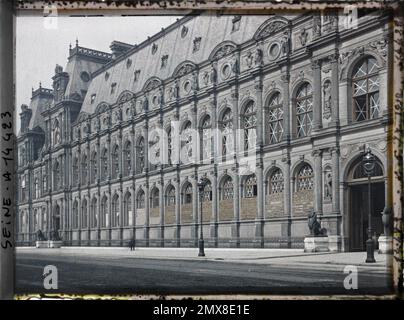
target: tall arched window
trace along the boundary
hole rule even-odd
[[[77,229],[78,227],[78,221],[79,217],[78,212],[78,203],[76,199],[73,204],[73,211],[72,209],[73,215],[72,219],[73,224],[72,225],[73,229]]]
[[[208,180],[206,180],[202,193],[202,200],[203,202],[208,201],[212,201],[212,186],[210,181]]]
[[[98,227],[99,219],[99,217],[98,212],[99,212],[97,204],[97,198],[93,198],[92,200],[91,209],[91,227],[95,228]]]
[[[296,94],[296,121],[297,137],[304,137],[310,135],[312,129],[313,113],[313,105],[312,88],[309,83],[305,83],[301,85]]]
[[[107,198],[108,197],[104,196],[101,201],[101,227],[109,227],[110,223],[109,218],[108,207]]]
[[[257,182],[255,174],[248,176],[245,182],[244,187],[244,197],[247,198],[252,198],[257,196]]]
[[[192,158],[193,154],[193,148],[192,125],[190,121],[187,121],[185,124],[181,133],[181,160],[185,163],[189,163]]]
[[[44,172],[42,178],[42,192],[45,193],[48,191],[48,178],[46,172]]]
[[[211,117],[208,115],[206,115],[203,120],[201,124],[200,132],[200,136],[201,142],[200,141],[201,151],[201,161],[206,160],[211,158],[212,138],[212,133],[211,126],[212,128]]]
[[[145,207],[145,194],[143,190],[140,190],[137,195],[136,200],[136,204],[137,204],[136,208],[139,209],[144,209]]]
[[[124,214],[123,218],[124,220],[123,222],[124,226],[128,226],[133,224],[132,215],[132,197],[130,191],[126,192],[124,199]]]
[[[151,192],[150,204],[151,208],[158,208],[160,204],[159,194],[159,190],[158,188],[154,188]]]
[[[269,184],[269,188],[268,193],[270,194],[274,194],[283,192],[284,186],[284,179],[282,171],[278,168],[277,167],[271,174]]]
[[[184,187],[183,190],[183,198],[182,200],[183,204],[188,204],[192,203],[193,190],[192,189],[192,184],[188,182]]]
[[[283,109],[281,97],[279,91],[278,93],[273,94],[269,101],[267,108],[267,119],[268,132],[267,130],[268,143],[271,144],[280,142],[282,140],[283,132]]]
[[[73,186],[77,186],[79,181],[79,161],[77,155],[73,160]]]
[[[82,162],[81,166],[82,170],[81,176],[82,180],[82,184],[85,185],[87,184],[88,180],[87,181],[88,173],[88,161],[87,156],[85,153],[82,158]]]
[[[256,106],[254,102],[255,101],[250,101],[246,104],[242,117],[242,123],[244,131],[244,150],[247,151],[255,147],[256,141],[256,129],[257,123]]]
[[[354,121],[362,121],[376,118],[379,116],[380,108],[379,93],[380,83],[378,73],[378,67],[376,59],[372,57],[367,57],[358,62],[358,63],[353,70],[352,80],[353,112],[353,117]]]
[[[176,202],[175,192],[175,188],[173,186],[169,186],[166,192],[166,205],[169,206],[174,206]]]
[[[112,156],[112,179],[115,179],[119,177],[119,149],[118,145],[115,145],[113,149]]]
[[[97,152],[93,152],[92,154],[91,161],[91,183],[95,183],[97,178],[98,173]]]
[[[172,154],[173,150],[172,139],[172,128],[170,127],[167,131],[167,156],[168,164],[171,165],[172,163]]]
[[[87,228],[87,221],[88,217],[87,206],[87,200],[85,199],[83,199],[82,206],[82,210],[81,214],[82,218],[81,221],[82,221],[81,226],[83,228]]]
[[[39,188],[39,183],[38,178],[35,178],[34,183],[34,198],[36,199],[40,197]]]
[[[145,142],[143,137],[141,137],[138,141],[136,147],[136,172],[138,173],[142,173],[145,167],[145,149],[144,151],[145,146]]]
[[[233,115],[232,110],[229,108],[223,113],[221,121],[222,139],[222,156],[225,156],[233,152],[234,147],[233,146]]]
[[[231,177],[227,176],[223,182],[221,197],[222,200],[226,200],[233,199],[234,195],[234,189],[233,182]]]
[[[112,217],[111,226],[114,227],[119,227],[120,225],[120,207],[119,198],[118,194],[115,194],[112,200]]]
[[[131,147],[131,143],[132,142],[128,141],[125,143],[124,150],[124,176],[129,176],[132,169],[132,162]]]
[[[105,148],[102,153],[101,158],[101,181],[105,181],[107,179],[108,173],[108,150]]]
[[[314,186],[313,173],[313,171],[310,165],[306,164],[305,163],[300,169],[297,175],[296,180],[297,191],[306,190],[312,190]]]

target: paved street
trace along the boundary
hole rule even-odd
[[[228,293],[277,294],[390,294],[388,270],[389,256],[376,254],[377,264],[364,264],[366,253],[323,253],[309,254],[299,250],[259,249],[206,249],[204,258],[197,257],[198,249],[188,248],[137,248],[132,253],[126,248],[71,248],[51,249],[17,248],[16,293],[106,293],[179,294],[224,294]],[[42,275],[45,265],[55,265],[58,270],[58,290],[44,290]],[[343,283],[347,275],[343,270],[348,264],[358,267],[358,290],[345,290]]]

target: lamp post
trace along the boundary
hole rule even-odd
[[[198,184],[200,203],[200,217],[199,221],[200,235],[198,243],[199,251],[198,256],[203,257],[205,256],[204,249],[203,229],[203,224],[202,226],[203,218],[202,205],[204,186],[205,188],[205,180],[206,179],[202,178],[198,181],[197,186]]]
[[[375,166],[375,158],[371,151],[369,147],[368,147],[362,161],[364,172],[367,176],[368,180],[368,238],[366,242],[366,246],[367,254],[366,263],[372,263],[376,262],[374,256],[374,242],[372,238],[372,232],[371,209],[371,176],[373,175]]]

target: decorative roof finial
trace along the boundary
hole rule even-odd
[[[78,38],[76,38],[76,47],[78,47]]]
[[[72,48],[72,46],[70,42],[69,44],[69,50],[73,49]]]
[[[42,85],[40,81],[39,84],[39,88],[42,88]]]

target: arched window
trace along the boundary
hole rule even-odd
[[[234,147],[233,146],[233,115],[232,111],[229,107],[223,114],[221,121],[222,139],[222,156],[225,156],[233,152]]]
[[[112,179],[115,179],[119,177],[119,148],[117,144],[113,149],[112,156]]]
[[[78,203],[76,199],[73,204],[73,215],[72,219],[73,225],[72,224],[73,229],[77,229],[78,227],[78,221],[79,217],[78,212]]]
[[[46,172],[43,173],[42,182],[42,192],[45,193],[48,191],[48,179],[46,173]]]
[[[278,168],[274,170],[273,169],[272,175],[271,173],[269,184],[269,188],[268,193],[271,194],[275,194],[283,192],[284,186],[284,179],[282,171]]]
[[[360,160],[353,171],[352,179],[359,179],[366,178],[368,177],[364,169],[363,164]],[[379,177],[383,176],[383,172],[382,165],[377,161],[376,160],[375,165],[371,177]]]
[[[102,153],[101,160],[101,181],[105,181],[107,179],[108,173],[108,150],[105,148]]]
[[[34,219],[33,223],[34,227],[33,225],[35,231],[38,230],[38,225],[39,227],[38,220],[38,214],[37,209],[34,209],[34,217],[33,221]]]
[[[223,182],[222,191],[222,197],[221,195],[222,200],[226,200],[233,199],[234,195],[234,189],[233,182],[231,177],[227,176]]]
[[[256,141],[256,129],[257,123],[256,106],[254,102],[253,101],[249,101],[245,107],[244,110],[242,117],[242,123],[244,131],[244,150],[247,151],[255,147]]]
[[[88,161],[87,156],[85,153],[82,158],[82,165],[81,163],[82,172],[81,176],[82,180],[82,184],[85,185],[87,184],[88,180],[87,181],[88,173]]]
[[[140,190],[137,195],[136,201],[137,203],[137,209],[144,209],[145,207],[145,194],[143,190]]]
[[[82,210],[81,215],[82,217],[81,222],[82,220],[81,227],[82,228],[87,228],[87,221],[88,217],[87,206],[87,200],[85,199],[83,199],[82,206]]]
[[[379,93],[380,83],[378,73],[378,67],[376,59],[372,57],[367,57],[358,62],[358,63],[353,70],[352,81],[353,112],[353,117],[354,121],[362,121],[376,118],[379,116],[380,108]]]
[[[305,83],[301,85],[296,94],[296,121],[297,137],[304,137],[310,135],[312,129],[313,113],[313,105],[312,88],[309,83]]]
[[[280,142],[282,140],[283,132],[283,108],[280,93],[276,92],[270,99],[267,108],[267,113],[268,139],[268,143],[271,144]]]
[[[185,124],[181,133],[181,160],[185,163],[189,163],[192,158],[193,154],[193,148],[192,143],[193,145],[192,134],[192,126],[190,121],[187,121]]]
[[[158,188],[154,188],[151,193],[150,204],[151,208],[158,208],[160,204],[159,194],[159,190]]]
[[[93,152],[91,159],[91,183],[95,183],[97,178],[98,173],[97,152]]]
[[[124,218],[123,216],[124,221],[123,222],[124,226],[128,226],[133,224],[132,215],[132,197],[130,192],[129,191],[125,194],[124,201]]]
[[[188,204],[192,203],[193,194],[192,185],[192,184],[188,182],[184,187],[183,190],[184,190],[183,194],[183,198],[182,200],[183,204]]]
[[[98,227],[99,220],[97,202],[97,198],[93,198],[91,206],[91,227],[95,228]]]
[[[143,137],[141,137],[138,141],[136,147],[136,160],[137,158],[136,165],[136,173],[142,173],[145,167],[145,149],[144,151],[145,146],[145,142]]]
[[[77,157],[76,156],[73,160],[73,186],[77,186],[79,181],[79,161]]]
[[[202,193],[202,200],[203,202],[208,201],[212,201],[212,186],[210,181],[208,180],[206,180]]]
[[[313,175],[313,171],[310,165],[306,164],[300,168],[300,169],[297,175],[297,191],[306,190],[312,190],[314,186]]]
[[[132,142],[128,141],[125,143],[124,150],[124,176],[129,176],[132,169],[132,162],[131,147],[131,143]]]
[[[173,186],[169,186],[166,193],[166,205],[169,206],[174,206],[176,202],[175,192],[175,188]]]
[[[54,185],[54,190],[59,190],[60,186],[60,166],[58,161],[56,161],[54,167],[53,175]]]
[[[105,195],[102,199],[101,204],[101,227],[109,227],[110,222],[109,219],[108,206],[107,202],[107,198]]]
[[[119,227],[120,225],[120,207],[119,198],[118,194],[115,194],[112,200],[112,217],[111,226],[114,227]]]
[[[201,148],[201,161],[206,160],[211,158],[212,138],[212,132],[211,128],[212,126],[211,121],[211,117],[208,115],[206,115],[203,120],[201,126],[200,130],[201,144],[200,142]]]
[[[257,182],[255,174],[248,176],[245,182],[244,187],[244,197],[247,198],[252,198],[257,196]]]

